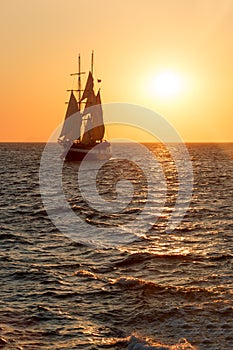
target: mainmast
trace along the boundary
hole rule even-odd
[[[80,111],[81,107],[81,94],[83,90],[82,89],[81,78],[81,74],[85,74],[85,72],[81,72],[81,58],[79,53],[78,60],[78,72],[69,74],[72,76],[77,75],[78,77],[78,89],[74,91],[76,91],[78,92],[78,106]],[[68,91],[72,91],[74,90],[66,90]]]
[[[81,101],[80,103],[81,97],[81,58],[79,53],[78,60],[78,101],[79,111],[81,107]]]
[[[94,52],[92,49],[91,63],[91,72],[93,76],[94,59]]]

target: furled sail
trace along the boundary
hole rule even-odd
[[[80,130],[82,119],[82,118],[81,114],[79,110],[77,101],[73,93],[73,91],[71,91],[70,99],[69,100],[67,109],[64,122],[59,138],[61,140],[68,140],[72,141],[80,138]]]

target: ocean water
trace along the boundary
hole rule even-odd
[[[233,181],[233,144],[187,144],[192,162],[194,174],[193,194],[189,209],[180,225],[172,232],[166,234],[166,225],[177,195],[177,175],[174,162],[164,148],[156,144],[146,145],[161,162],[167,186],[166,202],[158,220],[149,230],[146,236],[124,245],[115,247],[96,247],[74,241],[60,232],[52,223],[45,210],[41,199],[38,172],[44,144],[6,144],[0,144],[1,172],[0,260],[1,267],[0,304],[0,349],[49,349],[54,350],[89,349],[127,349],[131,350],[146,349],[215,349],[228,350],[233,348]],[[115,158],[101,170],[98,180],[99,190],[106,199],[115,198],[115,187],[111,184],[126,173],[128,179],[134,182],[135,198],[123,213],[100,215],[86,204],[77,188],[77,164],[65,163],[63,171],[64,190],[71,209],[91,226],[103,227],[108,225],[114,228],[128,220],[133,221],[143,208],[146,198],[146,180],[142,172],[132,164]]]

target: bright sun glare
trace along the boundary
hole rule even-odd
[[[170,97],[174,97],[178,95],[181,92],[183,83],[182,80],[181,76],[177,73],[173,71],[162,71],[152,78],[150,84],[150,90],[152,93],[165,98]]]

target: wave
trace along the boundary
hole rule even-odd
[[[171,345],[170,345],[155,341],[152,339],[147,337],[147,338],[141,336],[137,334],[132,334],[131,336],[124,338],[110,338],[102,340],[101,344],[103,345],[104,343],[104,348],[112,348],[114,345],[114,348],[124,350],[122,349],[135,350],[197,350],[197,347],[196,347],[192,345],[184,338],[180,339],[177,344]]]
[[[188,262],[192,263],[194,261],[199,261],[206,262],[204,261],[213,262],[218,262],[231,260],[233,259],[233,255],[231,254],[220,254],[212,255],[211,253],[208,255],[196,255],[188,253],[189,254],[159,254],[147,252],[139,252],[131,254],[125,258],[115,262],[113,266],[120,267],[127,267],[131,265],[141,264],[147,261],[160,260],[164,260],[182,262]]]
[[[157,284],[153,282],[133,277],[119,277],[119,278],[111,280],[110,284],[118,286],[121,288],[129,290],[138,290],[140,289],[147,293],[162,293],[165,297],[165,294],[171,294],[177,296],[179,295],[183,297],[187,297],[191,299],[200,300],[201,297],[210,297],[215,293],[206,288],[194,287],[190,287],[165,285]]]
[[[66,320],[69,322],[72,317],[67,313],[62,311],[57,307],[53,307],[51,308],[44,305],[38,304],[30,304],[30,308],[26,307],[23,307],[18,310],[10,309],[8,308],[5,310],[0,311],[1,322],[4,324],[25,328],[25,326],[32,327],[36,325],[41,322],[48,321],[52,320],[54,324],[60,323]],[[1,343],[0,346],[1,349]]]
[[[147,253],[134,253],[122,260],[115,263],[115,266],[121,267],[122,266],[127,266],[144,262],[148,260],[159,259],[179,260],[183,260],[187,261],[188,260],[192,260],[194,257],[190,254],[185,254],[187,255],[181,254],[158,254],[146,252]]]
[[[126,290],[127,292],[132,291],[141,291],[145,295],[149,295],[151,296],[156,295],[169,296],[176,297],[187,298],[191,300],[200,300],[208,298],[209,299],[217,293],[210,289],[204,287],[188,286],[176,286],[165,284],[158,284],[154,282],[134,277],[128,276],[122,276],[114,279],[101,276],[90,271],[84,270],[78,270],[74,272],[74,275],[91,280],[95,280],[102,281],[105,285],[104,291],[107,292],[109,291],[111,293],[113,287],[119,288],[123,291]]]
[[[32,281],[36,281],[40,283],[41,285],[45,284],[48,285],[52,284],[52,285],[56,284],[57,285],[63,285],[62,281],[57,277],[51,273],[44,271],[41,269],[30,269],[26,270],[19,270],[10,273],[6,276],[12,280],[17,280]]]
[[[213,261],[222,261],[229,260],[233,259],[233,255],[231,254],[219,254],[221,255],[214,256],[210,256],[208,259],[208,260]]]
[[[20,244],[24,244],[33,245],[34,243],[29,241],[29,240],[24,239],[20,236],[15,234],[9,233],[1,233],[0,236],[0,241],[4,241],[5,244],[5,242],[9,243],[7,242],[12,242]]]
[[[99,276],[89,271],[85,270],[79,270],[74,273],[76,276],[85,277],[92,279],[99,279]]]
[[[135,336],[131,336],[129,340],[128,349],[129,350],[186,350],[197,349],[197,348],[193,346],[185,339],[184,338],[180,339],[178,343],[174,345],[168,345],[156,342],[152,340],[148,339],[144,340],[144,339],[139,337],[139,338]]]
[[[1,337],[0,338],[0,347],[5,347],[6,343],[7,345],[7,340],[5,338]]]
[[[10,233],[1,233],[0,236],[0,240],[7,240],[18,239],[18,236],[14,234]]]

